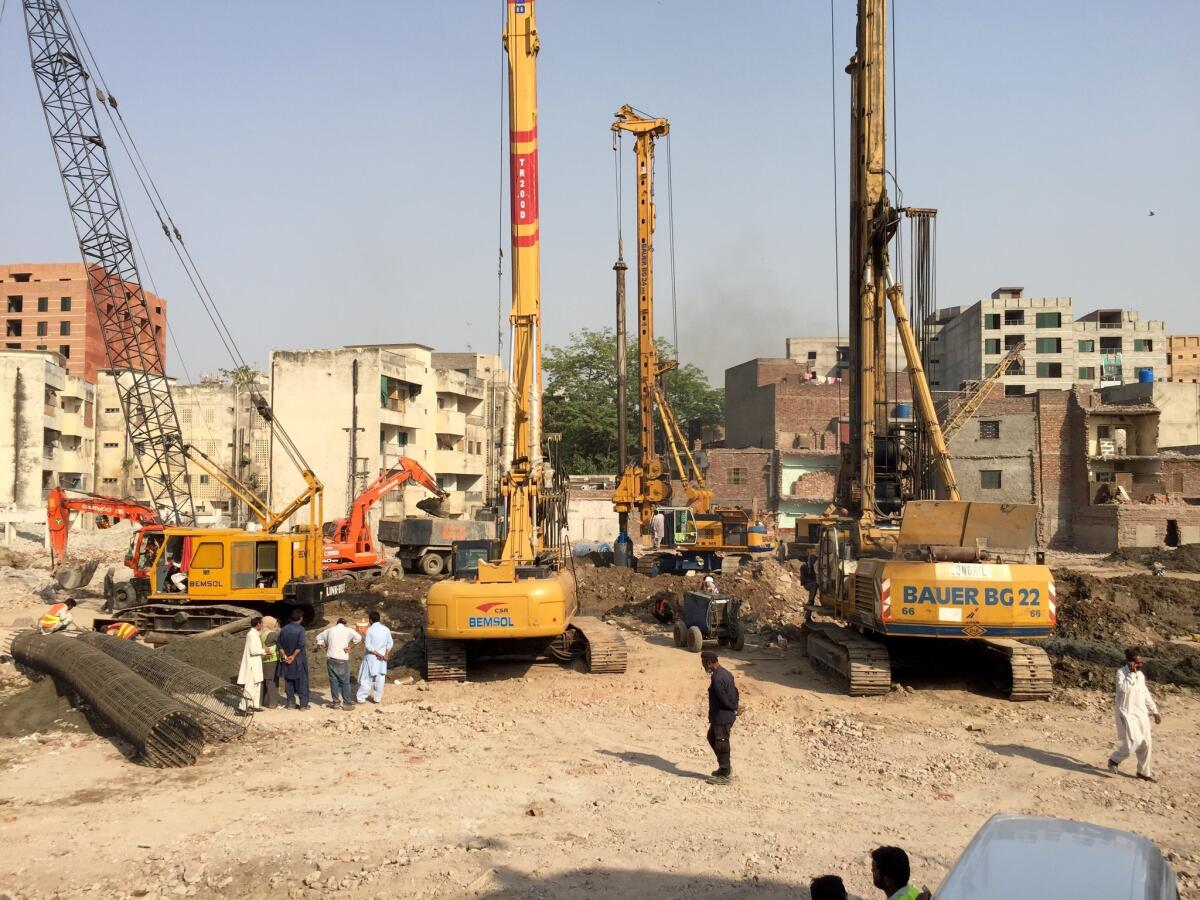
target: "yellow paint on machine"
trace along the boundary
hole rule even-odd
[[[553,637],[563,633],[576,611],[576,593],[574,580],[569,572],[562,571],[545,578],[523,578],[509,582],[491,582],[448,580],[434,584],[430,589],[427,601],[427,633],[430,638],[443,640]]]
[[[965,637],[979,636],[979,628],[991,634],[1012,632],[1034,637],[1048,635],[1055,624],[1057,612],[1054,583],[1046,566],[1027,564],[917,562],[890,560],[860,560],[856,577],[869,576],[874,586],[875,617],[885,632],[903,633],[917,626],[929,627],[933,633],[951,636],[956,631]],[[866,599],[860,592],[856,600],[860,605]]]

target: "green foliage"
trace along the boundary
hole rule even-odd
[[[544,409],[545,432],[562,432],[563,463],[568,473],[615,473],[617,469],[616,338],[614,331],[608,328],[597,330],[585,329],[572,335],[567,346],[547,348],[544,355],[545,392]],[[705,425],[720,424],[723,419],[723,390],[710,387],[704,372],[688,363],[667,375],[667,397],[686,436],[689,422],[696,420]],[[630,460],[638,452],[638,368],[637,345],[635,338],[629,342],[627,402]],[[659,354],[664,360],[672,357],[670,343],[659,340]]]
[[[219,369],[220,377],[221,381],[227,384],[231,384],[241,386],[246,386],[251,385],[257,382],[259,378],[259,374],[255,368],[249,365],[242,365],[232,369],[223,368]]]

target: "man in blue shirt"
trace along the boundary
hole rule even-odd
[[[298,708],[306,711],[309,707],[309,676],[306,651],[306,633],[302,624],[303,614],[299,609],[293,611],[290,623],[282,628],[277,639],[279,654],[278,672],[285,680],[285,707],[292,708],[294,698],[298,699]]]

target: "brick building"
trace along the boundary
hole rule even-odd
[[[1168,365],[1167,382],[1200,383],[1200,335],[1176,335],[1167,336],[1167,361]]]
[[[65,360],[67,373],[95,385],[98,371],[107,367],[108,363],[87,270],[82,263],[18,263],[0,265],[0,292],[4,305],[5,350],[40,350],[58,353]],[[145,296],[149,309],[150,323],[159,351],[159,356],[165,366],[166,301],[147,291]]]

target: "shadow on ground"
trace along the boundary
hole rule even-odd
[[[504,867],[497,867],[486,875],[487,883],[475,892],[475,896],[511,900],[518,898],[588,898],[592,900],[611,898],[670,900],[692,900],[699,897],[711,899],[752,897],[772,900],[776,898],[792,900],[809,900],[810,894],[807,885],[755,878],[714,878],[641,870],[622,870],[603,868],[580,869],[543,878],[534,878]]]
[[[1044,766],[1101,777],[1109,777],[1108,773],[1102,769],[1064,754],[1016,744],[985,744],[986,748],[1002,756],[1023,758]]]
[[[657,755],[633,751],[622,751],[598,750],[600,754],[618,759],[629,764],[644,766],[684,778],[706,780],[709,776],[705,774],[679,768],[677,764]]]

